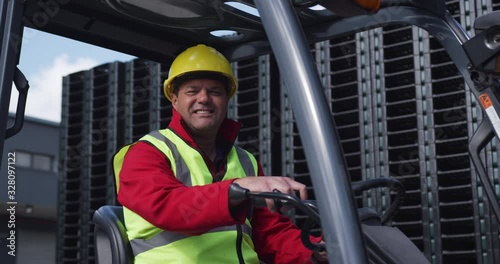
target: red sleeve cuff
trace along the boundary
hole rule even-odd
[[[237,179],[233,179],[225,181],[222,183],[229,183],[227,184],[227,188],[226,195],[227,195],[226,202],[226,206],[229,210],[229,212],[231,216],[238,224],[242,224],[244,223],[246,218],[251,216],[249,210],[251,207],[251,201],[247,200],[246,200],[242,202],[236,206],[230,206],[229,193],[229,189],[230,185]]]
[[[221,192],[219,196],[219,212],[224,216],[220,219],[231,219],[236,223],[231,224],[240,224],[244,223],[249,209],[251,204],[250,201],[243,202],[237,206],[230,208],[229,203],[229,187],[235,179],[231,179],[233,180],[229,180],[221,182]],[[227,225],[227,223],[224,224]]]

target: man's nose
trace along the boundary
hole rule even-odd
[[[207,90],[205,89],[201,89],[199,93],[198,94],[197,101],[201,103],[208,102],[209,100],[209,94]]]

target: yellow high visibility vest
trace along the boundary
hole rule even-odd
[[[213,229],[199,236],[190,236],[158,228],[127,208],[123,207],[127,234],[131,244],[136,264],[173,263],[238,263],[237,247],[240,247],[236,242],[238,233],[241,237],[241,253],[244,263],[260,263],[253,246],[251,225],[247,218],[245,225],[226,226]],[[201,154],[169,129],[165,129],[152,132],[138,140],[149,142],[164,154],[170,162],[174,175],[187,186],[207,185],[213,182],[213,178]],[[237,146],[233,146],[227,157],[226,171],[223,180],[248,176],[256,176],[258,171],[257,161],[253,155]],[[115,155],[113,161],[117,193],[119,189],[119,177],[124,158],[128,150],[133,144],[122,147]],[[205,195],[209,196],[213,193],[200,194],[201,198]]]

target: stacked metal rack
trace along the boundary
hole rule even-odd
[[[388,168],[383,161],[384,153],[384,149],[378,146],[384,145],[385,139],[383,132],[382,119],[377,117],[377,113],[382,117],[385,110],[377,100],[382,100],[381,92],[383,89],[371,81],[371,76],[375,75],[378,81],[381,79],[380,74],[377,77],[377,73],[381,72],[381,68],[383,64],[376,60],[380,55],[379,46],[379,38],[380,30],[373,30],[365,32],[360,32],[356,35],[357,49],[356,56],[358,68],[358,89],[359,102],[363,102],[359,106],[359,131],[360,162],[359,164],[361,177],[357,177],[357,180],[365,180],[374,178],[377,175],[387,175]],[[380,190],[369,191],[364,193],[362,201],[357,202],[358,206],[367,206],[373,208],[377,208],[380,203],[383,196],[385,197],[386,193]]]
[[[104,204],[117,204],[111,162],[114,153],[122,146],[133,142],[152,130],[167,127],[171,117],[172,107],[159,88],[168,74],[168,65],[137,59],[124,64],[117,62],[102,65],[91,69],[66,76],[63,81],[63,97],[62,114],[63,133],[61,145],[61,161],[62,167],[59,194],[59,222],[57,252],[57,263],[94,263],[94,248],[93,225],[90,220],[95,210]]]
[[[479,180],[473,179],[473,187],[475,187],[475,209],[477,213],[476,228],[476,243],[481,243],[482,261],[486,263],[500,260],[500,232],[498,222],[494,214],[490,209],[488,201],[484,195],[482,184]],[[495,137],[491,143],[486,146],[483,161],[486,166],[490,180],[494,187],[497,197],[500,201],[500,177],[498,169],[499,158],[498,155],[500,144],[499,138]],[[479,16],[489,12],[500,10],[500,1],[494,0],[492,1],[476,1],[476,14]],[[475,127],[478,125],[482,117],[480,107],[476,106],[471,114],[471,118]],[[474,100],[472,103],[477,104]]]
[[[228,117],[237,120],[243,124],[238,137],[236,144],[250,152],[259,160],[265,174],[270,175],[272,171],[271,146],[274,139],[274,145],[279,139],[279,129],[273,129],[273,123],[271,121],[271,116],[276,117],[276,113],[271,110],[271,91],[278,86],[273,87],[271,77],[271,71],[272,67],[271,56],[267,55],[252,59],[239,61],[233,64],[234,71],[239,81],[239,86],[236,96],[230,101]]]
[[[281,116],[282,138],[282,156],[282,175],[289,177],[308,186],[308,199],[314,199],[314,193],[306,160],[303,146],[300,137],[299,132],[296,126],[291,104],[289,100],[285,86],[286,84],[286,80],[282,80],[280,84],[281,98]],[[300,212],[292,212],[289,216],[300,226],[305,220],[305,215]],[[311,48],[311,52],[317,61],[318,49],[316,45]]]
[[[126,64],[126,83],[125,98],[126,104],[125,117],[125,142],[131,143],[137,140],[151,131],[151,92],[152,92],[150,84],[151,81],[150,62],[148,61],[137,59]]]
[[[115,202],[114,185],[114,181],[108,177],[113,174],[110,162],[114,154],[117,150],[119,146],[123,145],[123,128],[123,120],[119,118],[123,113],[123,102],[118,99],[120,94],[123,94],[123,75],[124,65],[121,63],[112,63],[96,67],[92,69],[90,109],[91,125],[90,141],[91,140],[89,181],[91,208],[97,209],[104,203]]]
[[[83,211],[83,195],[81,187],[84,176],[82,171],[84,166],[82,158],[87,154],[84,146],[88,145],[85,139],[84,133],[88,130],[88,122],[84,122],[85,116],[88,110],[86,103],[88,100],[87,85],[88,80],[86,72],[78,72],[67,76],[63,80],[62,118],[61,123],[64,132],[61,133],[60,170],[61,176],[59,181],[58,212],[57,259],[57,263],[75,263],[80,262],[81,254],[80,250],[81,240],[80,234],[81,224],[80,218]],[[85,211],[86,216],[89,211]]]
[[[489,213],[488,205],[467,154],[467,144],[481,118],[480,110],[461,77],[446,53],[434,37],[415,27],[400,25],[356,33],[354,44],[356,65],[353,72],[357,73],[350,89],[343,90],[343,85],[349,86],[349,63],[338,61],[349,56],[349,47],[339,47],[343,52],[325,52],[324,46],[347,45],[348,41],[336,40],[317,44],[316,58],[323,83],[326,87],[331,83],[332,91],[326,91],[328,98],[332,98],[332,111],[342,143],[350,175],[353,181],[375,177],[390,176],[401,180],[407,190],[405,202],[392,224],[402,230],[426,255],[434,263],[495,263],[498,259],[498,229],[494,216]],[[282,111],[284,119],[283,173],[302,182],[308,182],[308,170],[304,160],[303,149],[294,126],[286,95],[283,94]],[[447,9],[470,31],[475,14],[475,1],[447,1]],[[363,195],[362,204],[384,212],[392,197],[382,189]],[[499,142],[493,142],[485,155],[495,186],[499,187],[497,146]],[[350,125],[343,126],[341,122],[352,118],[339,118],[340,113],[349,113],[348,105],[358,105],[359,115],[351,125],[360,130],[343,133]],[[346,134],[353,138],[353,145],[346,147]],[[486,7],[487,11],[496,8],[494,4]],[[333,61],[329,67],[325,61]]]
[[[168,75],[169,64],[162,64],[140,59],[136,59],[126,63],[125,78],[125,92],[124,96],[125,104],[125,112],[123,118],[125,121],[125,143],[129,144],[139,139],[153,130],[166,128],[170,122],[172,115],[172,106],[168,100],[166,100],[162,90],[163,82]]]
[[[359,33],[361,53],[358,55],[362,61],[360,62],[361,84],[361,94],[366,102],[362,101],[363,110],[362,123],[364,144],[360,144],[364,153],[361,165],[364,169],[363,174],[363,180],[367,180],[379,177],[390,177],[390,173],[388,149],[388,137],[386,119],[387,115],[386,102],[386,93],[385,86],[383,54],[383,29],[379,28],[367,31],[368,38],[364,37],[363,32]],[[375,195],[368,196],[363,205],[377,209],[379,213],[387,209],[390,202],[390,197],[386,190],[375,190]],[[369,47],[365,51],[365,46]]]
[[[165,64],[161,64],[155,63],[151,65],[151,70],[152,80],[151,84],[153,88],[157,93],[154,93],[155,97],[152,98],[152,102],[155,102],[152,110],[153,114],[152,118],[153,122],[153,129],[162,129],[168,127],[171,120],[172,112],[172,107],[171,102],[166,99],[163,93],[163,89],[156,89],[156,87],[163,87],[163,81],[167,79],[170,66],[170,62],[165,62]]]
[[[455,263],[460,261],[493,263],[492,254],[485,256],[487,246],[481,240],[483,230],[480,226],[482,217],[477,203],[479,195],[476,185],[476,176],[467,151],[468,140],[472,135],[477,125],[479,111],[473,97],[469,91],[469,87],[465,85],[455,66],[448,57],[435,36],[429,36],[430,73],[431,79],[434,128],[434,138],[436,166],[436,182],[438,191],[435,195],[439,206],[434,215],[440,222],[439,244],[443,263]],[[474,1],[447,1],[447,8],[454,18],[462,24],[467,31],[471,29],[470,23],[475,17]]]
[[[358,84],[358,53],[362,51],[357,48],[356,35],[350,35],[345,37],[318,43],[312,49],[312,53],[318,67],[321,80],[324,86],[324,91],[328,98],[344,152],[352,181],[360,181],[362,176],[361,161],[359,111],[358,97],[359,93]],[[308,199],[315,199],[303,146],[297,130],[285,87],[282,87],[282,115],[283,141],[282,145],[283,153],[282,160],[283,174],[309,186],[308,193]],[[306,217],[299,212],[291,216],[300,227]]]
[[[384,120],[385,146],[378,146],[387,150],[383,163],[388,165],[390,175],[379,175],[383,176],[392,176],[401,181],[404,185],[407,193],[404,204],[394,219],[392,224],[400,229],[422,250],[424,249],[423,223],[422,206],[421,192],[423,187],[421,181],[421,168],[419,164],[419,118],[417,110],[418,98],[415,87],[416,81],[420,69],[415,67],[416,55],[414,43],[415,28],[410,26],[389,26],[382,29],[380,36],[381,44],[380,51],[383,64],[383,75],[381,83],[385,92],[382,96],[383,100],[379,104],[385,108],[385,115],[376,117]]]
[[[351,180],[357,181],[380,177],[394,177],[403,182],[407,191],[405,202],[391,224],[402,230],[425,254],[434,263],[494,263],[500,260],[498,223],[488,207],[488,203],[467,152],[467,144],[482,118],[481,111],[462,78],[437,39],[419,28],[403,25],[392,25],[316,43],[311,48],[337,128]],[[124,144],[131,143],[152,130],[167,127],[173,110],[160,89],[167,76],[170,61],[162,64],[136,59],[123,65],[114,63],[70,75],[64,79],[63,126],[61,157],[64,165],[61,169],[58,244],[58,263],[93,262],[92,230],[88,218],[101,203],[114,203],[110,190],[112,175],[105,163],[110,161],[109,153]],[[244,123],[237,143],[257,156],[266,174],[289,176],[309,186],[309,199],[315,199],[304,152],[287,95],[272,55],[266,55],[233,63],[234,71],[240,81],[239,91],[231,101],[228,116]],[[500,8],[500,1],[478,1],[457,0],[447,2],[447,8],[468,32],[476,15]],[[371,207],[382,213],[391,202],[391,195],[386,189],[376,189],[357,197],[358,206]],[[500,143],[496,139],[482,154],[500,199],[500,177],[498,168]],[[299,213],[292,217],[300,226],[305,218]],[[107,93],[112,101],[102,101]]]
[[[125,112],[123,117],[125,121],[125,144],[131,143],[139,139],[153,130],[167,127],[172,114],[172,108],[170,103],[164,96],[161,88],[163,79],[164,81],[168,74],[168,65],[156,63],[140,59],[137,59],[126,63],[125,84],[125,92],[124,97],[125,103]]]
[[[93,226],[90,220],[94,211],[102,205],[116,203],[114,189],[114,180],[111,165],[112,156],[121,146],[135,141],[152,130],[167,127],[171,119],[172,107],[169,101],[165,99],[161,87],[168,74],[169,65],[138,59],[125,63],[112,63],[99,66],[87,71],[72,74],[64,78],[63,111],[63,131],[61,157],[63,164],[59,203],[60,223],[58,233],[58,263],[94,263]],[[251,146],[258,157],[266,157],[262,164],[266,173],[271,172],[270,149],[271,145],[269,101],[262,99],[270,96],[270,56],[262,56],[257,59],[235,63],[236,73],[243,75],[240,79],[240,90],[231,103],[233,110],[233,118],[243,121],[245,125],[238,143],[247,147]],[[259,109],[259,114],[250,114],[255,108]],[[254,101],[246,102],[253,97]],[[259,136],[255,139],[254,132]]]
[[[57,262],[62,263],[72,263],[76,262],[93,263],[95,259],[93,243],[94,239],[91,219],[94,211],[104,204],[111,204],[115,203],[114,185],[110,163],[112,156],[123,142],[123,138],[119,132],[124,127],[118,118],[123,107],[118,99],[117,95],[122,93],[124,64],[116,62],[102,65],[89,70],[69,75],[63,79],[63,109],[62,122],[63,128],[61,150],[62,177],[60,183],[58,212],[64,217],[59,217],[59,224],[57,248]]]
[[[325,83],[325,92],[330,100],[331,111],[334,119],[341,142],[351,181],[360,181],[362,178],[361,166],[360,131],[360,120],[358,99],[360,94],[360,90],[357,83],[360,76],[358,55],[362,52],[362,47],[363,43],[359,43],[357,38],[359,34],[355,34],[321,43],[326,45],[322,49],[323,58],[320,62],[324,61],[326,64],[327,74],[330,78],[329,83]]]
[[[480,231],[476,233],[476,243],[481,243],[482,247],[481,250],[484,252],[482,260],[484,262],[498,260],[500,259],[500,231],[497,219],[492,211],[490,211],[489,203],[485,196],[483,196],[483,189],[480,181],[473,181],[474,185],[477,189],[477,201],[475,204],[478,217],[478,224],[475,229]],[[497,198],[500,200],[500,176],[498,167],[499,161],[498,152],[499,154],[500,143],[499,139],[495,137],[491,144],[486,147],[484,160],[490,177],[491,182],[494,186]],[[494,0],[495,1],[480,2],[476,3],[476,10],[478,16],[488,12],[500,10],[500,1]],[[478,105],[474,110],[472,118],[474,120],[480,121],[481,117],[480,107]]]

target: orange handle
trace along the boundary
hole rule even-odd
[[[374,10],[375,11],[379,9],[380,5],[380,0],[354,0],[355,3],[361,7],[365,9],[372,10]]]

